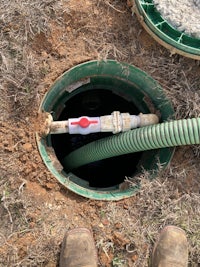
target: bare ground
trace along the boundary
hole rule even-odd
[[[178,147],[169,167],[151,182],[147,180],[148,172],[141,176],[142,188],[136,196],[116,202],[106,202],[87,199],[70,192],[58,183],[44,165],[37,149],[35,141],[35,129],[37,122],[37,111],[42,98],[56,78],[71,67],[88,60],[113,59],[135,65],[145,71],[159,82],[172,102],[176,113],[176,118],[188,118],[200,116],[200,66],[198,61],[172,54],[154,41],[143,29],[125,1],[113,0],[89,0],[85,1],[65,0],[54,1],[48,0],[23,0],[19,2],[10,0],[1,0],[0,5],[0,69],[0,174],[1,214],[0,231],[0,266],[45,266],[52,267],[58,266],[60,247],[65,231],[78,226],[87,227],[93,231],[99,258],[99,266],[130,266],[147,267],[154,242],[163,225],[174,224],[183,228],[186,232],[189,244],[189,266],[200,266],[200,260],[200,194],[200,164],[199,160],[200,150],[199,146]]]

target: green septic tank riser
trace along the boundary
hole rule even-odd
[[[156,8],[153,0],[135,0],[133,5],[132,10],[137,16],[139,21],[146,31],[158,42],[165,47],[170,50],[172,54],[177,53],[187,57],[195,59],[200,60],[200,39],[195,38],[188,35],[183,32],[179,31],[167,22],[161,15]]]
[[[146,73],[135,67],[134,66],[112,60],[105,61],[91,61],[78,65],[67,71],[60,77],[55,82],[43,99],[40,107],[40,111],[46,111],[53,115],[54,120],[58,120],[64,109],[67,109],[69,103],[73,98],[85,93],[95,90],[108,92],[125,100],[127,105],[133,105],[139,112],[146,113],[155,113],[160,115],[160,122],[165,122],[170,119],[173,119],[174,111],[170,102],[164,93],[160,85]],[[118,200],[132,196],[138,191],[139,186],[122,190],[119,184],[109,187],[101,188],[95,187],[91,187],[88,182],[76,175],[73,170],[67,171],[67,168],[62,171],[55,166],[55,155],[52,155],[52,145],[51,136],[47,136],[45,139],[41,139],[36,135],[38,147],[42,158],[47,167],[61,184],[62,184],[70,190],[84,197],[101,200]],[[164,168],[168,165],[173,155],[174,147],[163,147],[165,148],[153,149],[142,152],[141,156],[132,177],[139,174],[144,169],[152,173],[150,179],[154,177],[160,165]],[[124,141],[124,146],[127,147],[129,146],[128,141]],[[133,159],[132,165],[136,164]],[[67,150],[67,146],[62,148]],[[110,138],[116,138],[116,136],[111,137]],[[113,160],[115,155],[113,155]]]

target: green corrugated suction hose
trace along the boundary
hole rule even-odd
[[[72,152],[64,158],[63,162],[62,162],[66,170],[70,171],[83,165],[94,162],[100,160],[116,156],[142,151],[149,150],[161,148],[178,146],[185,145],[200,144],[200,118],[194,118],[190,119],[186,119],[178,120],[147,126],[140,128],[128,131],[123,133],[98,140],[90,143]]]

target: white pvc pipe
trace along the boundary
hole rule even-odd
[[[77,118],[71,118],[65,121],[53,121],[52,117],[48,117],[49,134],[59,134],[64,133],[85,135],[90,133],[99,132],[111,132],[115,134],[120,132],[124,132],[134,128],[136,128],[159,123],[159,119],[157,115],[153,114],[144,114],[140,113],[138,116],[134,115],[130,115],[129,113],[120,113],[119,111],[115,111],[110,115],[103,116],[97,117],[90,117],[84,116]]]

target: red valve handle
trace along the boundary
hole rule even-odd
[[[97,123],[99,122],[94,120],[95,121],[90,120],[92,121],[89,120],[85,117],[81,118],[79,121],[75,122],[71,122],[71,125],[78,125],[83,128],[87,128],[90,124]]]

